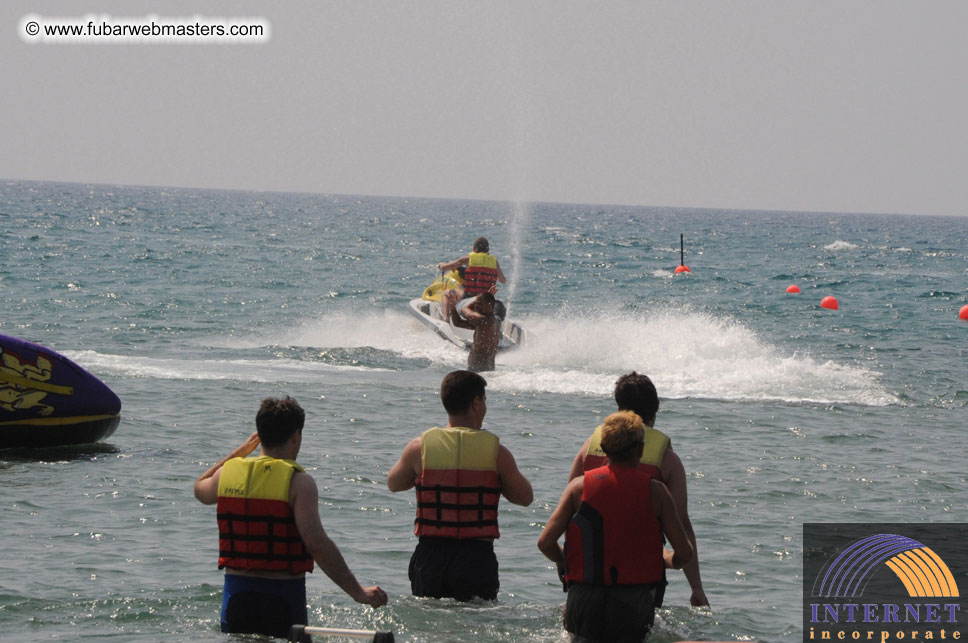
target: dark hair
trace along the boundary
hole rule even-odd
[[[485,292],[480,295],[479,301],[483,303],[487,303],[494,304],[496,300],[493,294],[489,292]]]
[[[485,253],[489,251],[489,243],[486,237],[480,237],[475,240],[473,244],[473,248],[474,252],[481,252]]]
[[[256,416],[257,431],[262,445],[270,448],[282,445],[297,431],[301,431],[304,425],[305,413],[296,400],[286,395],[285,399],[271,398],[264,399]]]
[[[474,399],[485,395],[486,380],[476,373],[465,370],[458,370],[447,374],[442,381],[440,394],[443,405],[448,414],[455,415],[462,413],[468,410]]]
[[[641,417],[644,422],[651,424],[654,420],[659,408],[659,401],[656,389],[650,378],[643,374],[639,374],[634,371],[620,377],[615,384],[614,398],[620,410],[631,410]]]

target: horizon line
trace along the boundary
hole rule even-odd
[[[561,201],[538,199],[522,199],[387,194],[360,194],[336,192],[313,191],[297,189],[286,190],[227,187],[184,186],[173,185],[49,179],[35,179],[0,177],[0,182],[5,184],[22,182],[27,183],[57,184],[183,190],[197,190],[219,192],[231,192],[261,194],[289,194],[355,198],[414,199],[436,201],[465,201],[491,203],[520,203],[550,205],[569,205],[593,207],[607,206],[633,208],[708,211],[720,212],[777,213],[817,215],[883,216],[905,216],[951,218],[960,218],[967,215],[924,213],[818,210],[794,209],[697,206],[685,205],[655,205],[615,202],[596,203],[580,201]]]

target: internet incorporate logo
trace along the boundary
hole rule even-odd
[[[814,586],[813,596],[846,598],[862,595],[867,581],[880,565],[886,565],[901,581],[911,597],[951,598],[960,596],[956,581],[947,565],[933,550],[914,539],[896,534],[880,534],[858,540],[848,546],[828,564],[822,577],[818,577],[819,588]]]
[[[959,586],[968,583],[968,525],[957,523],[940,524],[920,523],[903,524],[805,523],[804,528],[804,602],[803,609],[804,641],[904,641],[960,640],[962,633],[962,608]]]

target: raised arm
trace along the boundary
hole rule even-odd
[[[531,484],[519,470],[512,454],[505,446],[500,445],[498,456],[498,475],[504,497],[512,503],[522,506],[529,506],[533,500],[533,492]]]
[[[493,313],[487,316],[479,312],[474,308],[473,304],[469,303],[463,309],[461,313],[464,317],[471,325],[476,327],[479,322],[489,317],[493,317]]]
[[[421,472],[421,437],[416,437],[405,448],[396,464],[392,467],[387,477],[387,485],[390,491],[395,492],[407,490],[415,486],[416,480]]]
[[[315,561],[327,576],[357,602],[377,607],[387,604],[387,594],[378,586],[362,587],[350,570],[338,548],[325,532],[320,520],[318,508],[318,491],[315,481],[306,473],[297,472],[293,474],[290,486],[290,500],[297,529],[303,542]]]
[[[450,262],[442,262],[437,265],[438,270],[443,271],[452,270],[457,268],[463,265],[467,265],[470,256],[466,255]]]
[[[683,571],[690,585],[691,591],[690,602],[692,606],[709,606],[708,600],[704,592],[700,575],[698,549],[695,535],[688,512],[687,480],[683,464],[679,456],[669,447],[664,455],[662,465],[662,477],[675,503],[676,509],[686,534],[692,546],[694,555],[689,563],[683,567]]]
[[[197,499],[204,504],[213,504],[217,503],[219,481],[221,469],[228,460],[237,457],[245,457],[254,451],[259,446],[260,441],[257,433],[252,433],[243,443],[228,455],[212,466],[197,478],[194,484],[194,494]]]

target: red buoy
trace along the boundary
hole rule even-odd
[[[968,305],[964,305],[960,310],[959,317],[962,320],[968,321]]]
[[[681,266],[676,267],[674,271],[676,274],[685,272],[687,273],[691,272],[690,268],[688,266],[684,265],[679,265]]]
[[[822,299],[821,303],[821,307],[828,309],[837,310],[839,307],[839,303],[837,299],[831,296],[827,296]]]
[[[800,288],[796,285],[791,285],[787,287],[786,292],[789,293],[799,293],[801,292]]]

